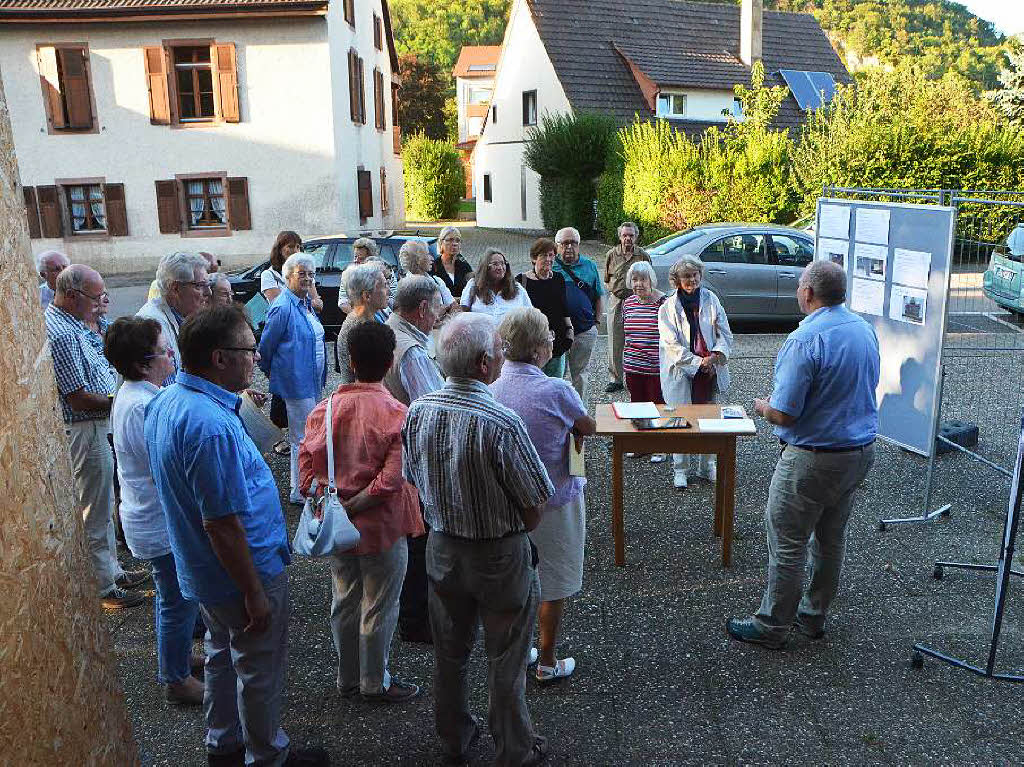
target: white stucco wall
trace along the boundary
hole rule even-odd
[[[677,93],[686,95],[686,119],[726,122],[728,118],[721,113],[723,109],[728,112],[732,112],[735,95],[732,90],[673,88],[665,88],[662,93]]]
[[[522,95],[524,91],[536,90],[538,116],[571,112],[571,108],[535,26],[525,0],[516,0],[507,30],[497,74],[492,102],[498,109],[498,122],[488,121],[475,152],[474,178],[478,226],[520,229],[542,229],[538,185],[540,177],[526,168],[527,215],[524,221],[521,207],[522,151],[528,128],[522,124]],[[483,175],[491,173],[492,202],[483,202]]]
[[[48,185],[58,178],[102,177],[111,183],[124,183],[129,236],[99,240],[33,239],[33,252],[52,248],[65,251],[73,262],[87,263],[107,273],[153,269],[161,255],[174,250],[204,250],[218,255],[227,266],[250,264],[267,254],[279,230],[292,228],[304,236],[396,225],[404,220],[401,167],[391,151],[390,91],[387,95],[388,131],[381,135],[373,126],[372,71],[374,65],[371,2],[357,5],[359,48],[365,60],[368,125],[355,128],[349,117],[346,56],[352,35],[347,23],[342,47],[329,42],[328,31],[338,26],[322,17],[224,22],[173,22],[89,25],[8,26],[0,30],[0,66],[8,101],[23,185]],[[209,38],[236,44],[240,123],[178,128],[150,124],[143,47],[170,39]],[[218,237],[189,237],[159,233],[154,181],[209,170],[248,178],[252,229]],[[100,131],[95,134],[48,135],[37,66],[36,44],[83,41],[89,44],[91,77]],[[359,227],[355,168],[361,162],[372,172],[375,217]],[[379,166],[388,167],[393,213],[385,220],[379,216]],[[381,66],[390,88],[390,66]]]

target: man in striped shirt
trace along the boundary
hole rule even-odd
[[[435,724],[450,759],[464,760],[480,729],[468,709],[467,665],[479,621],[483,623],[489,663],[490,722],[499,766],[516,767],[538,763],[545,757],[546,741],[535,735],[525,701],[525,670],[538,607],[539,587],[532,547],[526,532],[535,528],[540,518],[539,508],[555,490],[519,416],[495,401],[488,387],[498,376],[504,359],[500,340],[492,322],[483,315],[467,313],[456,316],[441,332],[436,357],[449,378],[444,388],[413,401],[403,431],[405,476],[419,491],[430,535],[427,547],[430,616],[435,650]]]

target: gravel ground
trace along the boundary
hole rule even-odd
[[[950,569],[941,581],[931,577],[936,558],[986,563],[996,560],[1009,484],[996,473],[955,453],[939,459],[934,502],[954,504],[950,519],[877,531],[878,518],[919,514],[923,501],[926,460],[881,442],[852,520],[842,589],[823,641],[794,638],[785,653],[732,643],[723,632],[726,617],[750,614],[759,601],[765,582],[764,506],[778,445],[761,423],[758,437],[740,441],[733,568],[723,569],[711,527],[713,493],[709,483],[696,482],[684,493],[671,489],[671,465],[631,461],[626,466],[626,568],[614,567],[610,531],[610,461],[606,442],[597,439],[588,451],[588,544],[583,591],[568,605],[560,650],[578,659],[577,675],[553,688],[528,684],[528,702],[538,731],[549,738],[552,764],[1016,764],[1024,758],[1020,690],[930,661],[919,671],[909,665],[912,642],[922,641],[976,663],[985,663],[992,610],[993,579]],[[396,641],[391,655],[394,672],[425,687],[422,697],[402,707],[379,708],[342,700],[334,689],[335,659],[328,628],[329,578],[323,563],[296,560],[290,568],[292,607],[287,692],[283,723],[294,743],[319,742],[331,750],[335,765],[437,764],[441,754],[432,723],[432,656],[429,649]],[[184,766],[204,764],[202,712],[166,706],[154,680],[152,609],[148,606],[108,615],[128,704],[144,764]],[[773,358],[787,329],[738,335],[730,401],[750,407],[752,397],[769,392]],[[1024,671],[1020,600],[1010,593],[997,670]],[[477,256],[476,242],[505,239],[514,268],[524,263],[528,238],[466,229],[470,255]],[[486,717],[486,661],[479,646],[471,661],[472,707]],[[592,361],[591,402],[603,402],[604,345],[600,343]],[[970,398],[968,377],[947,380],[946,399]],[[1010,449],[994,423],[988,450],[1001,461]],[[287,460],[275,455],[270,462],[287,502]],[[493,746],[486,736],[474,752],[475,765],[493,761]],[[290,534],[298,520],[298,509],[285,505]]]

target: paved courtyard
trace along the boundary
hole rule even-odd
[[[732,643],[724,633],[725,618],[754,610],[765,583],[764,503],[779,446],[761,421],[757,437],[741,441],[737,461],[736,518],[733,568],[723,569],[711,528],[713,491],[709,483],[695,482],[684,492],[672,490],[669,464],[626,463],[626,567],[613,565],[610,529],[610,461],[607,442],[593,438],[587,449],[587,551],[583,592],[568,605],[560,651],[577,659],[577,676],[550,688],[528,683],[528,701],[538,731],[549,738],[552,765],[799,764],[1016,764],[1024,760],[1021,688],[979,678],[934,661],[915,671],[909,663],[912,642],[923,641],[980,664],[986,658],[994,584],[989,577],[951,570],[941,582],[931,577],[935,558],[989,563],[996,559],[1009,482],[958,454],[940,458],[934,502],[954,504],[949,520],[877,531],[878,518],[920,513],[926,460],[881,442],[852,520],[843,587],[823,641],[794,638],[784,653]],[[295,743],[316,742],[330,748],[336,765],[438,764],[441,752],[433,729],[432,656],[428,648],[395,641],[391,663],[394,673],[423,685],[425,694],[405,707],[379,708],[341,699],[334,688],[335,658],[328,628],[329,576],[324,563],[296,560],[290,568],[292,605],[285,727]],[[107,615],[143,764],[184,766],[204,764],[202,712],[166,706],[156,683],[151,605]],[[787,328],[737,335],[730,402],[750,407],[753,397],[770,392],[772,361]],[[997,668],[1024,671],[1020,593],[1011,591]],[[482,241],[506,237],[512,266],[525,265],[526,237],[466,229],[467,249],[475,262]],[[485,658],[478,647],[470,666],[474,712],[486,717]],[[603,343],[592,360],[591,403],[605,402]],[[958,376],[946,389],[947,400],[971,399],[970,379]],[[270,462],[287,502],[287,460],[276,456]],[[473,755],[476,765],[493,761],[492,741],[484,736]],[[1002,462],[1007,451],[1002,436],[991,448]],[[299,509],[285,505],[290,534]]]

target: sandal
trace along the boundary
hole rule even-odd
[[[562,680],[572,675],[575,669],[575,662],[574,658],[569,657],[555,661],[555,666],[545,666],[538,663],[536,668],[535,677],[538,683],[544,684]]]

